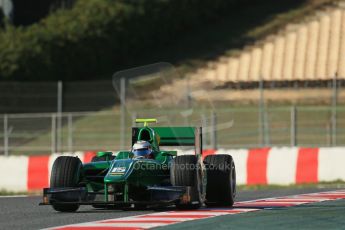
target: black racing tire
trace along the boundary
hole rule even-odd
[[[148,206],[144,204],[135,204],[134,209],[134,210],[138,211],[147,210],[148,208]]]
[[[67,156],[60,156],[54,162],[51,174],[50,181],[50,187],[55,188],[78,187],[78,183],[80,179],[80,174],[82,166],[82,163],[79,158],[75,157]],[[78,210],[79,206],[78,204],[52,204],[53,208],[57,211],[64,212],[74,212]]]
[[[179,209],[197,209],[202,205],[201,200],[201,195],[199,189],[201,182],[198,175],[198,164],[198,160],[197,156],[193,155],[186,155],[182,156],[178,156],[174,158],[171,165],[170,174],[170,178],[172,186],[186,186],[191,187],[192,193],[192,197],[194,197],[194,203],[193,201],[189,203],[183,204],[178,203],[176,206]]]
[[[220,206],[233,206],[235,200],[236,194],[236,174],[235,165],[231,155],[220,154],[218,155],[210,155],[205,158],[204,161],[206,168],[207,175],[206,198],[205,204],[209,207]]]
[[[195,184],[196,172],[195,167],[197,163],[197,159],[196,156],[192,155],[185,155],[183,156],[178,156],[174,158],[171,165],[170,176],[171,182],[173,186],[194,186]]]

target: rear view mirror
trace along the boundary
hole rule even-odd
[[[97,157],[105,157],[108,162],[113,153],[111,152],[98,152],[97,155]]]

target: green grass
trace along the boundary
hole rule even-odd
[[[282,185],[243,185],[237,186],[237,190],[240,191],[248,191],[267,190],[286,189],[296,189],[315,188],[328,188],[332,189],[337,188],[345,188],[345,182],[340,180],[336,180],[338,181],[324,182],[314,183],[302,184]]]
[[[0,196],[9,196],[22,195],[26,195],[29,193],[22,191],[24,192],[13,192],[5,190],[0,190]]]
[[[75,116],[73,124],[73,151],[98,150],[119,150],[121,133],[120,122],[120,115],[119,111],[109,110],[91,114],[93,115]],[[244,148],[264,146],[260,133],[259,118],[259,113],[256,106],[244,106],[240,107],[218,109],[214,110],[217,116],[217,140],[219,148]],[[331,110],[328,106],[310,107],[301,106],[297,108],[297,145],[306,147],[319,146],[329,146],[331,139],[331,131],[330,127]],[[16,126],[13,130],[10,141],[11,147],[16,142],[18,146],[13,147],[10,154],[49,154],[51,151],[51,132],[49,128],[36,130],[36,123],[40,122],[39,119],[34,124],[31,119],[26,122],[30,123],[28,130],[21,129],[16,131]],[[154,109],[143,111],[138,111],[137,117],[157,117],[159,121],[159,126],[168,126],[172,125],[179,126],[202,126],[201,115],[208,117],[204,135],[204,148],[210,147],[210,134],[207,129],[210,125],[210,119],[211,111],[206,109],[199,108],[194,110],[186,117],[181,116],[182,109],[176,110],[169,109],[160,110]],[[281,106],[267,109],[267,127],[266,132],[269,142],[268,146],[290,146],[291,141],[290,139],[291,125],[290,121],[291,111],[289,106]],[[341,105],[338,109],[337,140],[337,145],[345,145],[345,107]],[[63,118],[64,124],[62,131],[62,151],[69,151],[68,144],[69,131],[67,118]],[[125,140],[125,149],[129,149],[131,145],[131,134],[132,118],[129,114],[127,118]],[[25,139],[25,143],[21,144]]]
[[[74,147],[71,151],[100,149],[101,150],[111,150],[114,146],[118,146],[120,141],[120,133],[118,121],[119,121],[119,113],[116,112],[110,113],[106,111],[102,111],[89,116],[82,115],[74,116],[73,120],[73,143]],[[11,134],[13,143],[16,139],[29,140],[24,144],[20,145],[19,148],[14,147],[12,154],[45,154],[50,153],[51,148],[52,134],[48,127],[48,129],[37,132],[33,126],[29,131],[25,132],[21,131],[18,133]],[[69,151],[68,145],[69,131],[67,116],[62,119],[64,124],[62,130],[62,144],[63,148],[62,151]],[[127,135],[127,140],[129,140],[129,135]],[[37,136],[32,140],[31,140],[33,136]],[[129,123],[127,127],[131,127]]]

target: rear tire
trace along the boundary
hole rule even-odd
[[[59,188],[74,187],[78,187],[78,183],[80,178],[80,172],[82,167],[82,163],[79,158],[75,157],[67,156],[60,156],[54,162],[51,174],[50,183],[51,188]],[[79,204],[52,204],[53,208],[57,211],[64,212],[75,212],[79,208]]]
[[[207,156],[204,160],[206,167],[207,175],[206,198],[205,204],[210,207],[217,206],[233,206],[236,195],[236,173],[234,161],[230,155],[220,154],[218,155],[211,155]]]
[[[191,191],[190,196],[191,194],[191,201],[188,203],[182,204],[176,204],[178,209],[197,209],[202,205],[202,201],[200,187],[201,179],[197,171],[202,169],[198,163],[198,158],[194,155],[186,155],[184,156],[178,156],[173,159],[170,172],[170,178],[172,186],[186,186],[190,187]]]

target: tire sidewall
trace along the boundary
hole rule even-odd
[[[200,205],[204,204],[204,203],[206,196],[206,187],[207,181],[206,172],[206,168],[203,162],[202,157],[198,157],[196,175],[197,181],[196,179],[196,184],[198,195],[198,199],[200,203]]]

